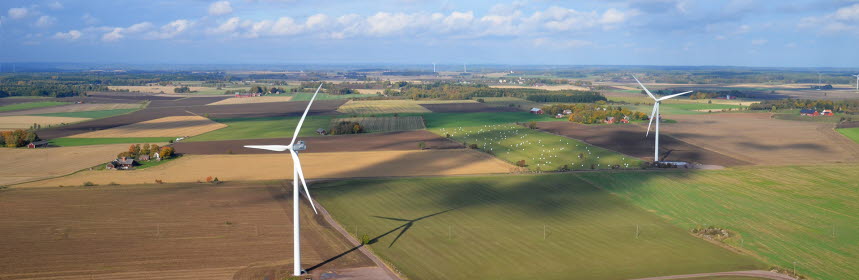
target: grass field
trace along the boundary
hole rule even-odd
[[[834,165],[769,167],[748,167],[718,171],[645,173],[641,172],[583,173],[578,176],[629,201],[634,204],[666,218],[672,223],[684,229],[690,229],[698,225],[710,225],[727,228],[740,234],[730,244],[756,255],[768,263],[791,269],[795,261],[798,273],[817,279],[859,279],[859,268],[856,264],[859,254],[859,217],[856,210],[859,206],[859,166],[852,164]]]
[[[853,140],[854,142],[859,143],[859,128],[843,128],[841,129],[836,129],[838,132]]]
[[[747,106],[734,105],[730,104],[717,104],[695,103],[663,103],[660,107],[660,112],[665,115],[690,114],[706,114],[711,110],[713,113],[720,112],[724,109],[738,110],[746,108]],[[624,106],[631,110],[644,112],[649,114],[652,110],[652,105],[628,105]]]
[[[547,115],[541,115],[531,114],[527,112],[481,112],[477,113],[440,113],[424,114],[423,117],[426,123],[427,128],[454,128],[461,127],[480,126],[498,124],[506,124],[518,122],[543,121],[566,121],[566,119],[557,119]]]
[[[372,133],[377,132],[400,131],[424,129],[425,128],[423,118],[420,116],[404,116],[394,117],[365,117],[343,118],[332,119],[331,126],[333,126],[342,121],[357,122],[364,127],[365,132]]]
[[[174,137],[134,137],[130,138],[58,138],[49,140],[50,144],[63,147],[74,146],[102,145],[107,144],[116,144],[127,143],[131,144],[144,143],[166,143],[170,140],[175,139]],[[118,155],[121,151],[117,151]]]
[[[189,138],[187,141],[203,141],[271,138],[292,137],[300,117],[266,117],[262,118],[242,118],[214,119],[214,121],[227,125],[227,127]],[[332,116],[309,115],[306,119],[299,136],[314,136],[316,129],[323,128],[328,129]]]
[[[66,112],[52,113],[38,114],[38,116],[45,116],[68,117],[91,118],[103,118],[112,116],[126,114],[135,111],[139,109],[114,109],[112,110],[86,111],[74,112]]]
[[[337,95],[332,95],[324,93],[319,93],[316,98],[316,100],[334,100],[338,99],[365,98],[370,97],[377,96],[379,95],[373,94],[359,94]],[[293,96],[292,101],[306,101],[310,100],[314,93],[295,93],[291,95]]]
[[[399,113],[429,113],[432,112],[419,104],[435,104],[458,103],[464,103],[477,102],[472,100],[367,100],[365,101],[350,101],[340,107],[337,111],[345,114],[364,115],[373,115]]]
[[[365,234],[373,240],[370,248],[410,279],[623,279],[705,272],[745,270],[766,267],[751,257],[739,255],[694,237],[657,216],[632,205],[617,197],[595,188],[572,175],[544,175],[453,178],[414,178],[395,180],[352,180],[314,184],[312,192],[341,225],[359,238]]]
[[[38,108],[56,106],[65,105],[70,103],[65,102],[49,101],[42,101],[38,102],[32,102],[13,104],[2,106],[0,106],[0,112],[18,110]]]

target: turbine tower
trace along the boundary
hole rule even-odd
[[[436,67],[436,63],[435,62],[431,64],[433,64],[433,72],[436,73],[437,72]]]
[[[854,75],[857,79],[856,84],[857,84],[856,86],[856,90],[859,91],[859,75]]]
[[[296,141],[300,130],[305,119],[314,100],[323,85],[320,84],[307,106],[297,126],[292,139],[289,145],[245,145],[246,148],[260,149],[280,152],[289,151],[293,160],[293,247],[294,259],[293,276],[299,276],[306,272],[301,269],[300,241],[299,190],[299,179],[303,187],[305,195],[315,213],[318,214],[312,199],[310,196],[298,156],[298,151],[305,150],[307,145],[302,141]]]
[[[650,128],[655,118],[656,119],[655,134],[654,162],[659,162],[659,136],[660,114],[659,109],[661,101],[665,100],[692,92],[693,91],[689,91],[657,98],[652,94],[633,74],[633,77],[647,94],[650,97],[655,101],[651,116],[650,115],[648,127],[646,134],[646,138],[649,134]]]

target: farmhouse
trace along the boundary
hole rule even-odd
[[[822,111],[821,115],[826,116],[832,116],[835,114],[832,111],[832,110],[827,109]]]
[[[820,114],[817,110],[811,109],[804,109],[800,110],[800,115],[803,116],[819,116]]]
[[[31,148],[46,147],[48,146],[48,142],[47,140],[44,140],[40,141],[36,141],[32,142],[27,145],[27,148]]]
[[[532,108],[530,111],[530,113],[535,114],[541,114],[545,113],[539,108]]]
[[[326,135],[327,133],[327,131],[326,130],[322,128],[318,128],[316,131],[316,133],[322,135]]]
[[[572,110],[569,109],[565,109],[563,112],[564,115],[568,115],[572,114]]]
[[[106,165],[106,169],[110,169],[125,170],[132,168],[134,164],[134,159],[132,158],[122,157],[111,162]]]

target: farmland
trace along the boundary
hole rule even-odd
[[[4,254],[0,254],[0,279],[41,278],[85,280],[92,279],[282,279],[292,271],[292,228],[291,195],[280,182],[197,184],[77,187],[5,190],[0,197],[0,208],[5,209],[0,221],[4,226],[0,228],[0,248],[4,248]],[[352,246],[326,223],[313,214],[308,205],[302,205],[302,261],[308,268],[349,250]],[[342,256],[312,271],[317,276],[326,271],[348,272],[358,270],[378,270],[370,260],[357,251]]]
[[[381,114],[404,113],[430,113],[431,111],[419,105],[421,104],[437,104],[452,103],[475,102],[473,101],[451,100],[384,100],[362,101],[351,100],[336,110],[342,113],[352,115],[374,115]]]
[[[0,170],[0,185],[6,185],[64,175],[110,161],[119,153],[127,150],[128,145],[124,144],[106,145],[79,147],[47,148],[35,149],[0,149],[0,156],[5,164]]]
[[[859,159],[859,146],[836,132],[833,124],[816,122],[776,120],[771,118],[769,113],[735,113],[731,114],[683,115],[671,116],[679,123],[663,125],[662,131],[683,141],[744,161],[760,164],[782,165],[807,163],[809,159],[819,163],[853,162]]]
[[[74,135],[69,138],[112,138],[157,137],[167,137],[190,136],[198,135],[225,127],[226,125],[214,122],[206,118],[197,116],[170,116],[113,128]]]
[[[367,234],[372,240],[371,249],[410,279],[530,279],[537,273],[541,279],[622,279],[691,273],[745,270],[766,267],[752,258],[737,254],[689,235],[686,229],[669,224],[658,216],[634,206],[571,175],[544,175],[453,178],[418,178],[387,180],[350,180],[315,184],[312,192],[341,225],[357,236]],[[402,233],[409,220],[416,220]]]
[[[234,97],[222,100],[207,104],[208,105],[221,105],[244,104],[268,103],[273,102],[285,102],[289,101],[294,97],[290,96],[261,96],[259,97]]]
[[[236,118],[214,119],[217,122],[226,125],[226,127],[190,138],[187,141],[208,141],[221,140],[274,138],[292,137],[300,117],[263,117],[261,118]],[[329,123],[332,117],[330,116],[311,115],[306,118],[299,136],[310,136],[317,135],[315,131],[319,128],[323,128],[328,129]]]
[[[494,124],[482,126],[438,128],[430,130],[440,135],[450,135],[450,138],[467,145],[476,144],[478,149],[494,155],[503,160],[513,163],[524,160],[529,170],[536,171],[553,171],[565,168],[571,170],[628,168],[638,168],[641,162],[639,159],[587,144],[577,140],[567,138],[512,124]]]
[[[859,240],[859,220],[854,209],[859,209],[859,166],[853,164],[831,165],[732,168],[718,171],[655,173],[630,172],[610,173],[582,173],[577,176],[613,193],[638,206],[654,212],[681,228],[688,229],[698,225],[723,227],[737,233],[739,237],[728,240],[731,245],[756,255],[768,263],[788,268],[795,262],[799,273],[817,279],[859,279],[859,270],[855,265],[859,250],[856,245]]]
[[[365,117],[343,118],[332,119],[331,126],[335,125],[340,122],[346,121],[347,122],[357,122],[364,128],[365,132],[372,133],[377,132],[400,131],[423,129],[425,128],[422,116],[400,116],[398,117]]]
[[[859,128],[841,128],[836,130],[838,131],[838,132],[851,139],[858,144],[859,144]]]
[[[58,138],[49,140],[50,144],[58,146],[68,147],[73,146],[103,145],[108,144],[115,144],[128,143],[132,144],[145,143],[166,143],[170,140],[174,140],[174,137],[132,137],[130,138]]]
[[[125,114],[136,111],[138,109],[112,109],[110,110],[86,111],[71,112],[67,112],[49,113],[39,114],[39,116],[69,117],[88,118],[102,118]]]
[[[316,179],[391,176],[421,176],[509,173],[513,166],[485,154],[473,151],[457,149],[458,150],[410,151],[375,151],[332,153],[306,153],[301,156],[301,161],[307,177]],[[19,185],[21,187],[38,187],[79,186],[86,182],[90,182],[100,185],[106,185],[112,182],[122,182],[122,184],[153,184],[156,179],[171,183],[205,181],[206,176],[214,176],[226,181],[242,181],[291,179],[292,173],[283,171],[292,169],[292,161],[289,154],[274,154],[224,155],[188,155],[164,164],[141,170],[122,171],[96,170],[79,172],[68,176]]]
[[[92,111],[107,111],[123,109],[138,109],[143,105],[139,103],[86,103],[84,104],[72,104],[47,107],[43,107],[0,113],[0,116],[23,115],[34,115],[57,116],[67,116],[76,117],[73,115],[62,115],[65,113],[74,113]]]
[[[499,112],[495,113],[479,112],[477,113],[441,113],[425,114],[423,115],[427,128],[448,128],[467,127],[500,124],[506,124],[518,122],[543,121],[567,121],[564,119],[556,119],[546,115],[538,115],[525,112]]]
[[[26,129],[31,127],[35,124],[45,127],[81,122],[88,120],[90,118],[69,117],[38,116],[0,116],[0,130]]]
[[[40,101],[38,102],[31,102],[12,104],[8,105],[0,106],[0,112],[19,110],[32,109],[37,108],[57,106],[69,104],[65,102],[49,101]]]
[[[355,94],[339,95],[335,95],[324,93],[319,93],[316,98],[316,100],[330,100],[353,99],[357,99],[370,97],[375,96],[379,96],[375,94]],[[291,99],[294,101],[309,101],[312,97],[314,93],[302,93],[301,92],[292,94],[293,98]]]

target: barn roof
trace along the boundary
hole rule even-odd
[[[812,109],[803,109],[799,111],[801,112],[799,113],[813,113],[817,112],[816,110]]]

